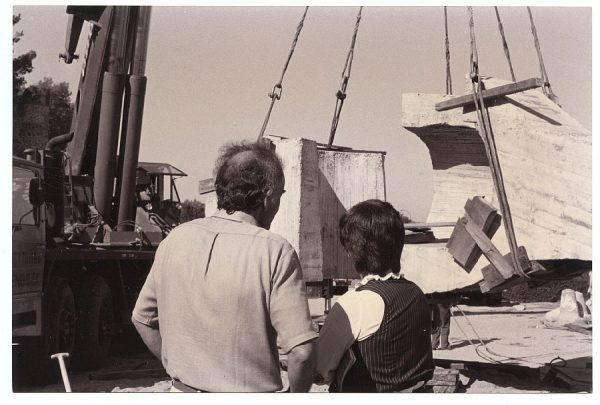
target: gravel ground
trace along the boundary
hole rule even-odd
[[[461,386],[458,392],[469,393],[537,393],[560,392],[592,392],[591,382],[592,336],[568,330],[552,329],[544,327],[542,320],[545,313],[556,307],[557,303],[530,303],[507,307],[460,307],[465,314],[454,308],[450,336],[451,350],[433,352],[439,366],[448,367],[452,363],[465,363],[466,369],[460,371]],[[139,351],[134,353],[125,352],[110,358],[109,365],[94,372],[81,372],[69,373],[73,392],[168,392],[171,382],[161,369],[160,363],[146,352]],[[62,383],[44,386],[23,386],[18,391],[33,392],[65,392]],[[546,364],[558,357],[566,361],[558,361],[560,378],[541,381],[550,369]],[[314,385],[310,392],[325,392],[328,387]],[[323,302],[311,302],[311,308],[318,310]],[[287,374],[282,370],[282,378],[287,388]]]

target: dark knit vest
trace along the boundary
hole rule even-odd
[[[423,292],[412,282],[402,279],[372,280],[356,291],[369,290],[380,295],[385,305],[384,315],[379,329],[372,335],[361,341],[356,341],[351,348],[356,356],[357,360],[344,379],[341,390],[345,392],[389,392],[403,390],[421,381],[426,381],[432,378],[434,368],[430,338],[431,328],[431,314]]]

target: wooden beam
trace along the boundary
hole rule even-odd
[[[539,78],[533,78],[489,89],[483,90],[482,94],[484,101],[502,96],[508,95],[532,89],[542,87],[543,81]],[[469,106],[473,104],[473,96],[470,94],[461,96],[446,100],[435,104],[436,111],[443,111],[459,107]]]
[[[500,273],[505,279],[511,278],[514,273],[512,264],[498,251],[489,238],[477,224],[466,214],[465,217],[461,219],[461,223],[465,226],[466,231],[468,232],[487,259]]]
[[[406,223],[405,222],[404,227],[406,230],[425,229],[433,228],[438,227],[454,227],[456,224],[456,222],[442,222],[422,223],[412,222],[410,223]]]
[[[407,229],[405,235],[404,244],[432,243],[437,241],[432,231],[414,232]]]
[[[472,270],[482,253],[476,242],[465,228],[465,223],[460,219],[454,228],[451,236],[447,244],[448,251],[453,257],[456,262],[468,272]],[[472,225],[478,227],[490,240],[500,226],[501,218],[496,209],[484,199],[481,197],[477,196],[472,199],[467,200],[464,207],[465,211],[465,215],[469,217],[469,221]]]
[[[479,283],[480,290],[484,293],[492,293],[500,291],[521,283],[527,281],[527,279],[517,274],[508,279],[503,279],[502,275],[491,264],[481,269],[484,280]],[[519,260],[528,262],[529,266],[526,270],[526,274],[539,277],[540,274],[547,274],[548,272],[541,264],[535,261],[529,261],[525,248],[520,245],[518,254]],[[511,253],[509,253],[503,257],[508,261],[512,260]]]
[[[199,194],[205,194],[211,192],[215,190],[214,183],[214,179],[212,178],[207,178],[209,179],[201,180],[199,182]]]

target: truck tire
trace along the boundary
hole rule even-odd
[[[78,295],[78,319],[74,361],[76,362],[77,367],[83,370],[90,370],[98,368],[104,364],[108,356],[110,350],[113,332],[113,324],[114,320],[112,294],[108,285],[102,277],[93,274],[83,285]]]
[[[51,355],[57,353],[66,352],[72,355],[74,350],[76,330],[76,313],[73,293],[66,279],[59,277],[54,277],[50,282],[44,297],[43,328],[43,341],[41,353],[41,365],[40,376],[43,380],[56,381],[60,380],[60,372],[58,361],[49,359]],[[69,358],[66,358],[67,370],[69,365]]]

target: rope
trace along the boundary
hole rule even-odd
[[[537,34],[537,31],[533,19],[531,11],[529,6],[527,6],[527,10],[529,15],[531,25],[531,29],[534,39],[534,43],[538,57],[540,67],[541,77],[543,81],[543,91],[546,96],[555,103],[560,106],[558,98],[553,92],[551,87],[545,67]]]
[[[458,322],[456,316],[451,312],[451,316],[455,319],[455,324],[461,331],[469,343],[475,348],[476,354],[485,360],[495,364],[504,364],[503,360],[498,360],[491,357],[486,354],[482,354],[479,349],[482,345],[488,354],[495,356],[502,357],[506,360],[518,361],[519,360],[526,360],[531,363],[543,366],[547,366],[564,376],[575,382],[587,384],[591,384],[591,381],[577,379],[560,370],[556,367],[566,367],[568,362],[559,356],[552,359],[549,363],[545,363],[528,360],[529,358],[542,356],[547,354],[531,356],[516,357],[504,355],[492,351],[482,339],[477,332],[470,320],[464,312],[458,305],[454,305],[460,312],[462,316],[467,322],[479,341],[479,346],[474,343],[468,336]],[[557,360],[563,362],[559,365],[555,363]]]
[[[510,249],[513,262],[513,268],[523,277],[530,278],[521,268],[517,255],[518,247],[514,231],[510,209],[506,195],[503,179],[489,116],[483,100],[482,91],[482,84],[479,76],[478,65],[478,57],[474,27],[473,8],[468,6],[471,47],[471,52],[470,56],[471,66],[471,78],[474,103],[476,108],[479,125],[479,131],[484,143],[490,167],[491,172],[498,198],[500,210],[504,220],[506,234]]]
[[[351,72],[351,70],[354,54],[354,49],[363,7],[361,6],[359,9],[357,17],[349,51],[347,56],[342,74],[342,78],[340,88],[336,94],[336,103],[329,137],[328,146],[330,149],[333,142],[339,121],[340,116],[344,101],[346,97],[346,91]]]
[[[293,40],[291,46],[287,59],[285,63],[279,80],[274,86],[272,92],[268,93],[268,97],[271,98],[271,101],[265,118],[258,137],[258,142],[263,138],[275,101],[281,99],[282,89],[282,83],[286,72],[295,49],[301,30],[302,30],[306,15],[309,7],[307,6],[305,9],[300,21],[297,27],[295,35]]]
[[[449,46],[448,25],[447,12],[447,8],[448,7],[444,6],[444,11],[445,33],[445,45],[446,49],[445,53],[446,59],[446,94],[452,94],[452,83],[450,65],[450,50]]]
[[[454,306],[460,311],[471,327],[471,328],[477,337],[479,341],[479,346],[474,343],[468,336],[464,330],[457,321],[455,316],[451,310],[451,315],[455,320],[456,325],[461,331],[469,343],[475,348],[476,354],[485,360],[491,362],[489,363],[501,364],[501,362],[480,352],[479,349],[480,346],[486,347],[486,345],[478,334],[475,330],[473,326],[462,310],[458,305]]]
[[[513,82],[516,82],[516,80],[513,68],[509,50],[505,36],[505,35],[502,23],[500,17],[498,9],[498,7],[494,6],[495,11],[498,23],[498,26],[500,34],[502,39],[502,43],[505,55],[506,56],[510,71],[511,77]]]

